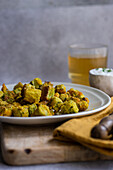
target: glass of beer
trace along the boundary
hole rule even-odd
[[[74,44],[69,46],[68,61],[69,72],[68,75],[71,80],[72,83],[80,84],[85,85],[89,85],[89,70],[93,69],[94,68],[106,68],[107,66],[107,57],[108,49],[106,45],[96,44]]]

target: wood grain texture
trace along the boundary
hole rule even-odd
[[[22,126],[6,124],[2,124],[1,139],[1,145],[3,158],[6,163],[12,165],[21,165],[40,164],[53,163],[64,162],[81,161],[102,160],[109,160],[113,159],[113,158],[97,153],[77,143],[64,142],[58,141],[53,139],[52,132],[53,134],[53,130],[56,126],[55,125],[43,126]]]

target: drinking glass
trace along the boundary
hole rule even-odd
[[[107,67],[107,63],[108,49],[107,45],[97,44],[91,44],[85,43],[83,44],[73,44],[69,46],[68,61],[68,66],[69,70],[68,75],[71,80],[72,83],[80,84],[84,85],[88,85],[89,87],[89,70],[93,69],[94,68],[105,68]]]

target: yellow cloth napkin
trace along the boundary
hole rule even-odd
[[[95,114],[88,116],[79,118],[75,118],[68,121],[64,123],[55,129],[53,133],[54,138],[59,140],[70,141],[75,141],[94,150],[103,154],[113,156],[113,140],[104,140],[92,138],[90,135],[91,130],[95,125],[99,123],[99,122],[103,117],[107,116],[113,112],[113,97],[111,97],[111,104],[105,109]]]

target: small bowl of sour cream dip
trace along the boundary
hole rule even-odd
[[[113,69],[105,68],[96,68],[89,71],[89,83],[91,87],[94,87],[99,89],[103,91],[109,95],[109,96],[113,96]]]

